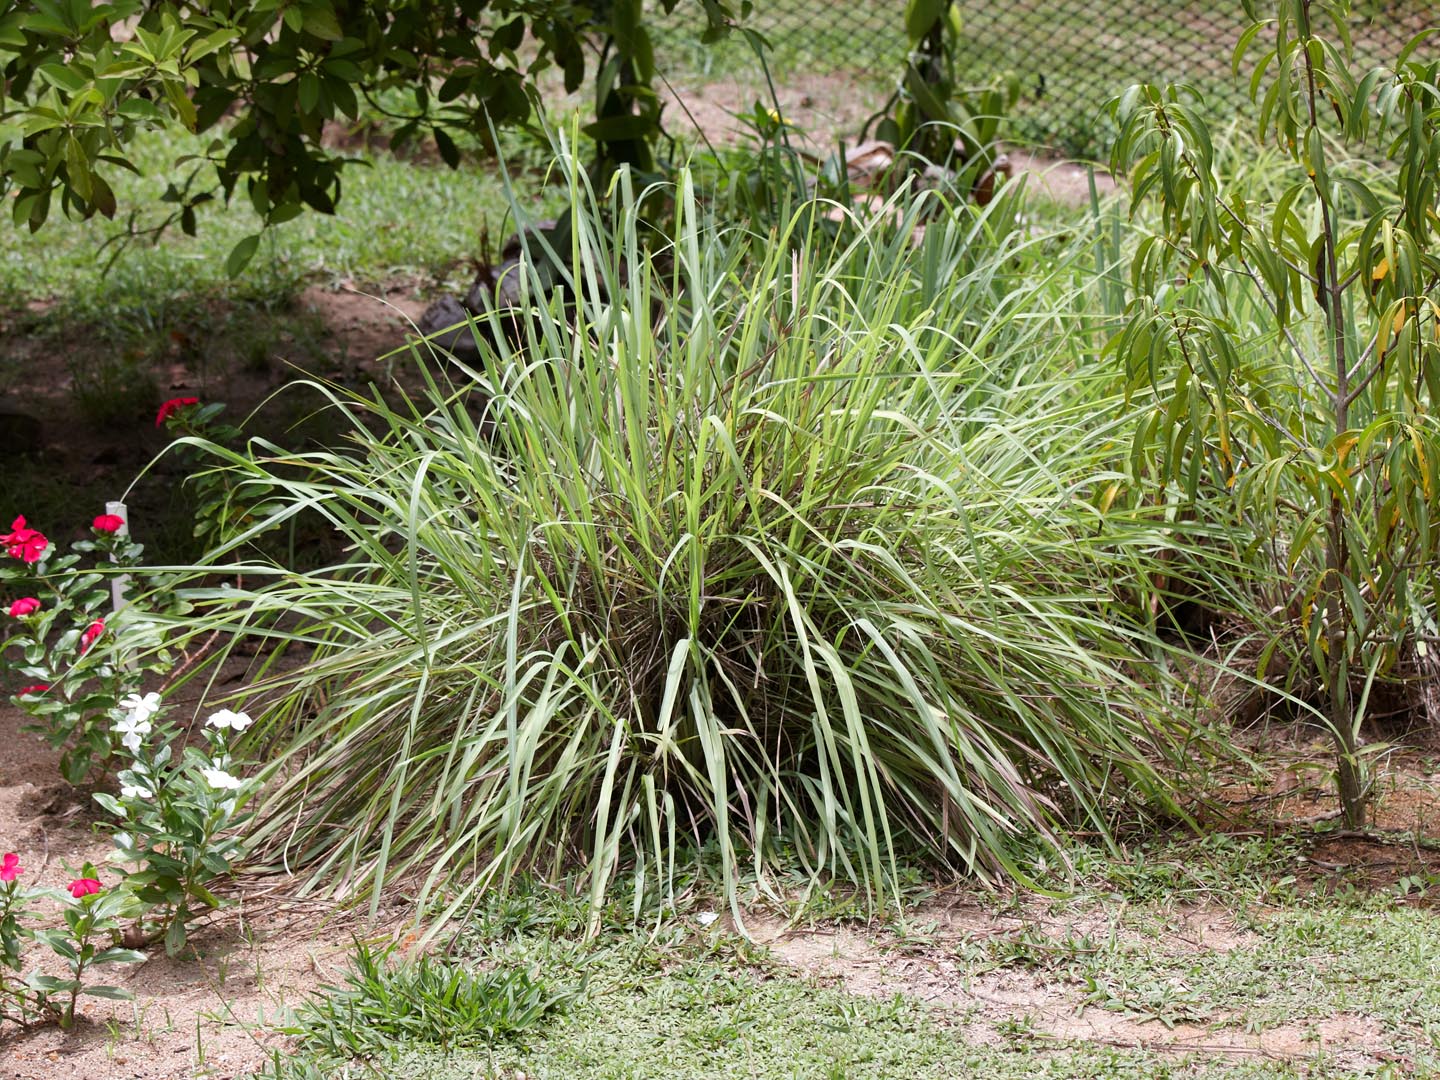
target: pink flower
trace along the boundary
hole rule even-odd
[[[0,863],[0,882],[10,883],[15,881],[19,874],[25,872],[20,865],[18,853],[6,853]]]
[[[41,602],[35,597],[25,597],[16,600],[9,605],[8,614],[14,618],[22,618],[35,613],[42,607]]]
[[[80,651],[83,655],[93,644],[105,631],[105,623],[101,620],[94,620],[82,633],[80,639]]]
[[[11,533],[0,535],[0,544],[5,545],[8,556],[21,559],[27,563],[38,562],[50,542],[40,531],[26,527],[26,520],[22,515],[13,521]]]
[[[125,525],[124,519],[118,515],[108,514],[103,514],[96,517],[92,523],[92,528],[97,532],[105,534],[115,534]]]
[[[103,887],[99,880],[91,878],[82,878],[72,881],[68,887],[70,894],[77,899],[100,892]]]
[[[155,426],[159,427],[172,416],[183,409],[199,404],[199,399],[195,397],[181,397],[171,399],[163,403],[157,413]]]
[[[19,696],[25,696],[35,694],[41,694],[47,692],[50,688],[50,684],[34,684],[22,688],[17,692]]]

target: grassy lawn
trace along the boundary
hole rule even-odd
[[[454,962],[493,972],[528,972],[561,1001],[482,1047],[445,1045],[456,1036],[439,1013],[402,1034],[369,1031],[364,1058],[340,1052],[342,1041],[394,1014],[343,1004],[322,1023],[306,1008],[295,1027],[307,1052],[269,1071],[278,1077],[509,1078],[702,1078],[1079,1077],[1272,1078],[1431,1075],[1440,1065],[1440,945],[1425,898],[1390,889],[1339,888],[1289,872],[1306,863],[1300,842],[1211,838],[1204,841],[1155,841],[1125,861],[1080,853],[1084,881],[1064,900],[1000,899],[967,889],[930,896],[896,921],[829,919],[824,902],[792,909],[788,920],[757,907],[747,916],[758,945],[735,933],[726,914],[709,926],[699,904],[645,932],[626,931],[624,911],[611,910],[616,925],[586,943],[584,904],[537,888],[494,901],[455,939]]]
[[[854,3],[818,5],[795,0],[755,4],[756,10],[746,24],[761,33],[771,48],[768,57],[772,72],[781,84],[808,76],[871,72],[878,67],[892,67],[904,60],[905,48],[903,8],[885,0],[858,0]],[[705,23],[697,5],[680,4],[670,16],[656,16],[657,38],[664,47],[657,51],[666,74],[689,73],[716,78],[751,74],[755,64],[753,51],[741,35],[735,35],[712,46],[701,45],[698,37]]]
[[[14,307],[32,300],[54,300],[67,319],[111,319],[126,312],[148,310],[176,298],[219,290],[240,295],[263,295],[291,288],[308,277],[345,278],[374,283],[398,277],[442,273],[483,252],[483,238],[498,246],[512,230],[498,166],[493,163],[469,164],[456,171],[433,162],[408,160],[384,151],[356,151],[361,164],[346,171],[344,192],[336,215],[307,214],[269,231],[251,270],[234,284],[225,276],[224,257],[241,238],[259,231],[259,221],[241,192],[228,207],[217,200],[199,208],[197,237],[187,237],[174,227],[158,245],[139,240],[124,249],[106,275],[100,272],[113,250],[106,244],[125,230],[124,222],[72,221],[56,215],[37,236],[15,229],[0,230],[0,291]],[[204,151],[205,138],[151,134],[135,143],[135,156],[146,177],[119,172],[116,186],[121,208],[138,208],[137,229],[159,222],[165,206],[161,202],[175,157]],[[538,182],[522,177],[519,187],[539,191]]]

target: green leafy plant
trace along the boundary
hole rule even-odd
[[[286,1032],[299,1037],[306,1050],[340,1060],[371,1057],[397,1043],[431,1045],[447,1049],[487,1046],[530,1030],[563,1008],[570,994],[552,989],[523,967],[482,971],[458,962],[423,956],[416,960],[390,962],[388,950],[379,952],[358,941],[343,984],[326,986],[299,1006]]]
[[[746,130],[746,138],[735,145],[709,146],[689,163],[718,216],[764,228],[783,226],[798,204],[827,193],[822,187],[812,195],[805,182],[813,171],[791,146],[791,139],[801,134],[776,108],[756,98],[750,109],[737,113],[735,118]]]
[[[57,556],[48,538],[20,517],[0,539],[10,559],[0,562],[0,583],[14,598],[5,606],[6,633],[0,641],[0,670],[15,673],[25,684],[15,699],[36,720],[32,727],[56,748],[62,748],[61,773],[72,784],[99,777],[108,766],[114,743],[108,726],[119,703],[140,700],[138,692],[147,675],[171,673],[172,655],[164,646],[164,628],[149,617],[171,606],[167,574],[145,575],[136,572],[145,548],[133,540],[122,517],[105,513],[93,519],[90,539],[74,542],[68,554]],[[191,479],[196,492],[194,535],[213,545],[244,524],[249,510],[233,505],[225,475],[195,469]],[[168,400],[158,410],[156,422],[179,436],[229,444],[239,439],[239,430],[219,420],[225,406],[188,397]],[[116,578],[126,592],[126,603],[114,611]],[[185,454],[185,446],[177,441],[177,452]],[[124,650],[116,644],[123,635]]]
[[[180,455],[188,473],[186,481],[194,496],[194,519],[193,536],[206,547],[217,546],[228,536],[244,526],[251,510],[234,505],[226,476],[198,466],[198,461],[185,440],[201,440],[211,444],[236,445],[242,437],[241,429],[221,419],[226,406],[218,402],[201,403],[197,397],[172,398],[160,407],[155,421],[176,437],[170,449]]]
[[[33,1012],[32,995],[20,977],[23,967],[23,945],[27,930],[26,924],[34,917],[29,905],[33,899],[31,892],[20,885],[19,878],[25,871],[18,854],[11,852],[4,855],[0,870],[0,960],[6,970],[0,970],[0,1020],[7,1019],[23,1024]]]
[[[125,885],[144,906],[143,914],[164,940],[167,953],[175,955],[184,947],[188,923],[200,912],[224,906],[209,889],[215,880],[229,876],[245,851],[245,842],[235,831],[246,820],[239,810],[255,787],[254,781],[235,774],[244,771],[231,754],[231,733],[239,734],[252,723],[246,714],[226,709],[210,715],[202,731],[205,747],[185,746],[177,759],[174,751],[178,734],[172,725],[156,720],[163,712],[158,693],[123,701],[124,716],[115,726],[131,764],[119,771],[120,796],[98,793],[94,799],[113,816],[109,826],[116,842],[112,860],[137,868],[125,871]]]
[[[1112,105],[1120,129],[1113,164],[1130,170],[1137,207],[1152,199],[1161,206],[1160,228],[1137,245],[1131,273],[1135,296],[1127,325],[1114,342],[1136,390],[1147,385],[1154,396],[1139,425],[1134,458],[1140,478],[1183,500],[1203,491],[1229,492],[1232,528],[1252,534],[1251,549],[1294,584],[1270,616],[1282,623],[1272,645],[1293,639],[1323,688],[1319,713],[1335,742],[1339,799],[1348,824],[1364,824],[1371,789],[1362,727],[1372,689],[1409,656],[1431,677],[1437,643],[1434,498],[1440,478],[1440,436],[1434,415],[1440,384],[1440,256],[1435,209],[1440,142],[1440,63],[1422,52],[1431,30],[1412,41],[1391,67],[1358,72],[1349,60],[1348,3],[1290,0],[1267,5],[1246,1],[1252,19],[1234,51],[1236,72],[1249,61],[1259,140],[1270,142],[1290,163],[1290,179],[1278,195],[1231,182],[1216,166],[1214,142],[1197,98],[1185,87],[1133,87]],[[1344,156],[1346,147],[1382,152],[1393,166],[1382,172]]]
[[[865,126],[876,123],[875,136],[889,142],[919,165],[930,163],[955,169],[966,192],[995,165],[1001,123],[1018,98],[1018,82],[1005,76],[987,86],[967,87],[961,82],[962,20],[960,5],[950,0],[909,0],[905,12],[905,29],[910,49],[899,84],[883,108]]]
[[[140,131],[173,127],[216,135],[200,158],[182,157],[166,196],[169,214],[141,231],[156,235],[174,225],[193,235],[198,205],[220,198],[229,201],[241,189],[268,228],[307,211],[334,212],[348,158],[323,142],[327,123],[359,117],[363,102],[389,115],[399,143],[429,134],[447,165],[459,164],[461,135],[488,145],[494,127],[522,125],[531,118],[534,82],[545,70],[559,68],[567,92],[575,92],[585,79],[591,35],[603,41],[595,71],[596,119],[586,130],[597,144],[597,166],[603,171],[622,161],[648,168],[659,129],[660,101],[650,86],[655,59],[640,0],[618,0],[596,5],[473,0],[447,6],[408,0],[379,3],[326,0],[280,3],[263,0],[224,4],[130,0],[0,0],[0,196],[13,194],[13,220],[36,231],[57,205],[70,216],[115,215],[121,211],[109,176],[136,167],[127,147]],[[709,34],[723,33],[733,15],[721,0],[700,0]],[[226,263],[232,275],[243,270],[260,246],[258,233],[236,243]],[[661,0],[668,13],[678,0]]]
[[[561,266],[576,306],[534,302],[522,320],[495,311],[476,328],[483,368],[416,366],[433,380],[424,395],[365,398],[324,387],[355,441],[350,452],[212,449],[243,501],[251,484],[273,508],[202,569],[243,576],[245,588],[187,587],[186,635],[244,637],[307,650],[307,663],[254,687],[267,703],[252,735],[274,767],[251,834],[264,858],[379,899],[381,882],[418,874],[422,904],[450,912],[518,871],[587,867],[595,912],[618,874],[662,899],[685,851],[714,850],[729,894],[742,859],[764,873],[774,850],[792,851],[811,876],[855,880],[872,905],[897,893],[900,853],[911,852],[985,874],[1023,876],[1012,854],[1023,836],[1057,842],[1073,821],[1109,836],[1117,814],[1176,809],[1158,765],[1178,755],[1179,724],[1156,690],[1164,684],[1100,570],[1152,566],[1154,529],[1098,531],[1086,489],[1107,427],[1094,421],[1108,375],[1079,379],[1059,355],[1073,302],[1064,275],[1026,277],[1030,248],[1009,195],[978,211],[903,191],[842,243],[815,231],[764,242],[705,218],[687,174],[673,191],[678,227],[664,258],[643,259],[640,203],[623,172],[601,208],[572,157],[573,225]],[[240,556],[263,531],[314,511],[349,545],[345,559],[308,574]],[[518,271],[529,298],[546,295],[528,259]]]
[[[47,680],[21,688],[15,699],[35,720],[34,728],[63,752],[61,772],[72,783],[103,778],[117,752],[123,754],[119,796],[101,792],[94,797],[111,814],[117,861],[133,865],[124,880],[125,910],[136,918],[148,917],[172,954],[184,946],[187,925],[198,911],[222,906],[207,886],[229,873],[245,847],[233,830],[242,820],[238,810],[254,784],[235,775],[230,740],[251,724],[248,715],[224,709],[212,714],[202,731],[205,746],[185,745],[172,724],[154,722],[162,712],[161,692],[139,693],[145,674],[162,670],[170,680],[181,678],[189,662],[169,671],[168,627],[156,613],[168,605],[165,574],[148,577],[132,573],[144,547],[131,541],[123,517],[107,513],[94,519],[91,539],[74,543],[72,554],[53,559],[50,540],[20,517],[0,540],[7,555],[21,565],[0,565],[0,581],[35,589],[41,596],[21,596],[9,603],[5,618],[16,627],[0,646],[21,653],[15,668],[23,678]],[[221,406],[200,407],[193,397],[167,401],[155,421],[229,440],[235,431],[214,421]],[[203,478],[197,530],[220,531],[226,526],[228,505],[223,478]],[[0,920],[0,939],[8,961],[17,958],[14,877],[0,879],[11,884]],[[118,611],[110,613],[114,598],[108,581],[133,592]],[[82,950],[74,955],[76,984],[88,959]],[[117,900],[102,904],[107,920],[121,903]]]
[[[12,531],[0,538],[12,558],[0,562],[0,582],[14,598],[7,606],[5,637],[0,642],[0,660],[24,682],[15,699],[36,721],[31,727],[62,752],[61,773],[72,784],[100,776],[108,762],[112,744],[107,722],[117,702],[137,691],[147,672],[168,668],[169,654],[151,634],[137,609],[113,611],[112,580],[137,566],[144,549],[124,534],[122,518],[106,514],[95,518],[89,539],[74,542],[70,553],[56,556],[49,540],[19,517],[12,525]],[[143,663],[115,648],[116,634],[126,634],[127,646],[147,653]]]
[[[122,922],[136,913],[137,899],[124,887],[106,888],[99,879],[97,870],[87,862],[81,873],[68,887],[69,900],[61,910],[62,926],[30,930],[31,936],[47,945],[69,968],[68,978],[33,972],[26,978],[25,985],[35,996],[41,1008],[54,1013],[61,1028],[73,1027],[76,1004],[81,994],[128,1001],[133,995],[125,988],[87,983],[85,977],[91,968],[120,963],[139,963],[146,959],[145,954],[120,945]],[[61,1004],[51,1002],[58,996]]]

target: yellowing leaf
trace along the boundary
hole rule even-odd
[[[1429,469],[1422,439],[1418,431],[1413,428],[1409,428],[1409,435],[1417,461],[1423,489],[1427,500],[1433,496]]]
[[[1377,263],[1372,272],[1372,280],[1377,282],[1382,280],[1389,274],[1390,268],[1390,264],[1387,257],[1382,257],[1379,263]]]
[[[1108,485],[1102,495],[1099,506],[1099,509],[1102,514],[1107,513],[1110,508],[1113,504],[1121,489],[1120,483],[1116,481]]]
[[[1346,432],[1336,438],[1334,446],[1339,464],[1343,466],[1350,450],[1354,447],[1358,440],[1358,436],[1350,432]]]

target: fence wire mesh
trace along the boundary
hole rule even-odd
[[[1010,137],[1083,157],[1105,154],[1112,131],[1103,103],[1134,82],[1188,82],[1201,91],[1213,114],[1241,112],[1250,106],[1244,80],[1231,77],[1231,51],[1247,20],[1238,0],[1208,4],[1199,0],[1017,0],[1003,5],[987,0],[959,0],[964,28],[960,57],[962,77],[979,86],[998,76],[1014,75],[1022,93],[1010,123]],[[855,72],[858,79],[870,79],[899,71],[905,57],[904,0],[848,0],[844,1],[758,0],[750,24],[772,44],[776,82],[810,72]],[[1416,32],[1440,23],[1440,5],[1433,0],[1373,0],[1354,4],[1350,28],[1358,59],[1368,64],[1391,60]],[[1440,47],[1439,34],[1424,46],[1433,55]]]

